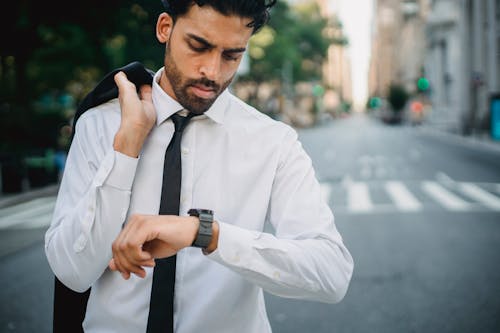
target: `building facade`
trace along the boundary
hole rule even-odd
[[[499,80],[500,76],[500,0],[432,0],[431,9],[427,22],[426,37],[427,35],[426,73],[431,83],[430,98],[433,110],[430,119],[433,123],[466,134],[488,131],[490,124],[490,112],[489,108],[491,96],[500,92]]]
[[[324,105],[325,111],[333,113],[339,110],[341,103],[346,102],[351,103],[353,99],[351,63],[349,55],[346,49],[347,45],[337,44],[331,44],[328,49],[326,60],[323,65],[323,85],[325,86]],[[339,2],[335,0],[316,0],[321,12],[321,15],[328,20],[328,25],[326,33],[328,37],[339,40],[345,37],[341,22],[338,17],[339,7]]]
[[[372,49],[369,73],[368,88],[370,96],[386,97],[390,84],[398,84],[404,86],[408,92],[414,92],[417,80],[422,76],[425,60],[425,47],[426,43],[425,28],[425,21],[428,14],[428,0],[377,0],[375,4],[375,13],[372,25]]]

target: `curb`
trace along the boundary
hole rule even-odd
[[[54,185],[49,185],[45,187],[37,189],[33,189],[28,191],[16,194],[10,194],[5,198],[0,197],[0,208],[5,208],[11,206],[31,200],[39,197],[43,197],[56,195],[59,188],[59,184],[52,184]]]
[[[454,144],[458,144],[467,145],[468,147],[485,149],[496,152],[496,153],[500,153],[500,142],[496,142],[492,140],[471,136],[465,136],[458,134],[451,133],[445,130],[436,129],[428,126],[419,128],[422,133],[429,134],[443,139],[449,142]]]

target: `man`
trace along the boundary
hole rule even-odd
[[[138,95],[135,87],[121,71],[115,77],[120,97],[88,111],[80,117],[69,154],[51,226],[46,234],[46,255],[55,275],[71,289],[81,292],[92,287],[83,324],[85,332],[149,332],[153,282],[161,258],[176,256],[173,328],[175,332],[271,332],[265,310],[263,290],[284,297],[335,303],[345,297],[354,264],[334,224],[331,211],[322,199],[311,161],[302,148],[293,129],[262,114],[230,94],[227,88],[235,74],[251,35],[265,23],[272,4],[262,0],[206,1],[171,1],[157,20],[156,36],[166,47],[164,65],[154,76],[152,87],[142,86]],[[180,150],[182,157],[182,176],[178,214],[160,214],[162,203],[163,181],[165,152],[181,130],[174,130],[175,114],[192,117],[183,132]],[[262,232],[267,221],[274,227],[275,235]]]

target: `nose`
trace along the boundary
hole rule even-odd
[[[206,57],[202,63],[200,67],[200,71],[203,76],[210,80],[215,82],[219,82],[221,70],[220,65],[221,67],[221,55],[216,52],[212,52],[206,55]]]

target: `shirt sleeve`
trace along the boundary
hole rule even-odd
[[[275,235],[249,230],[220,221],[218,248],[207,256],[240,274],[248,280],[260,286],[267,292],[284,297],[334,303],[339,302],[346,294],[353,270],[353,260],[342,239],[334,223],[333,215],[326,202],[322,199],[320,186],[315,176],[311,160],[302,148],[294,131],[290,131],[281,152],[281,158],[273,185],[268,214],[268,219],[275,229]]]
[[[119,233],[126,218],[130,201],[131,189],[134,178],[138,160],[115,151],[112,147],[112,137],[107,138],[100,133],[100,125],[82,117],[78,123],[78,127],[69,152],[62,181],[60,187],[51,224],[45,235],[45,250],[48,261],[55,275],[66,285],[73,290],[82,292],[89,288],[105,270],[112,255],[111,248],[112,243]]]

